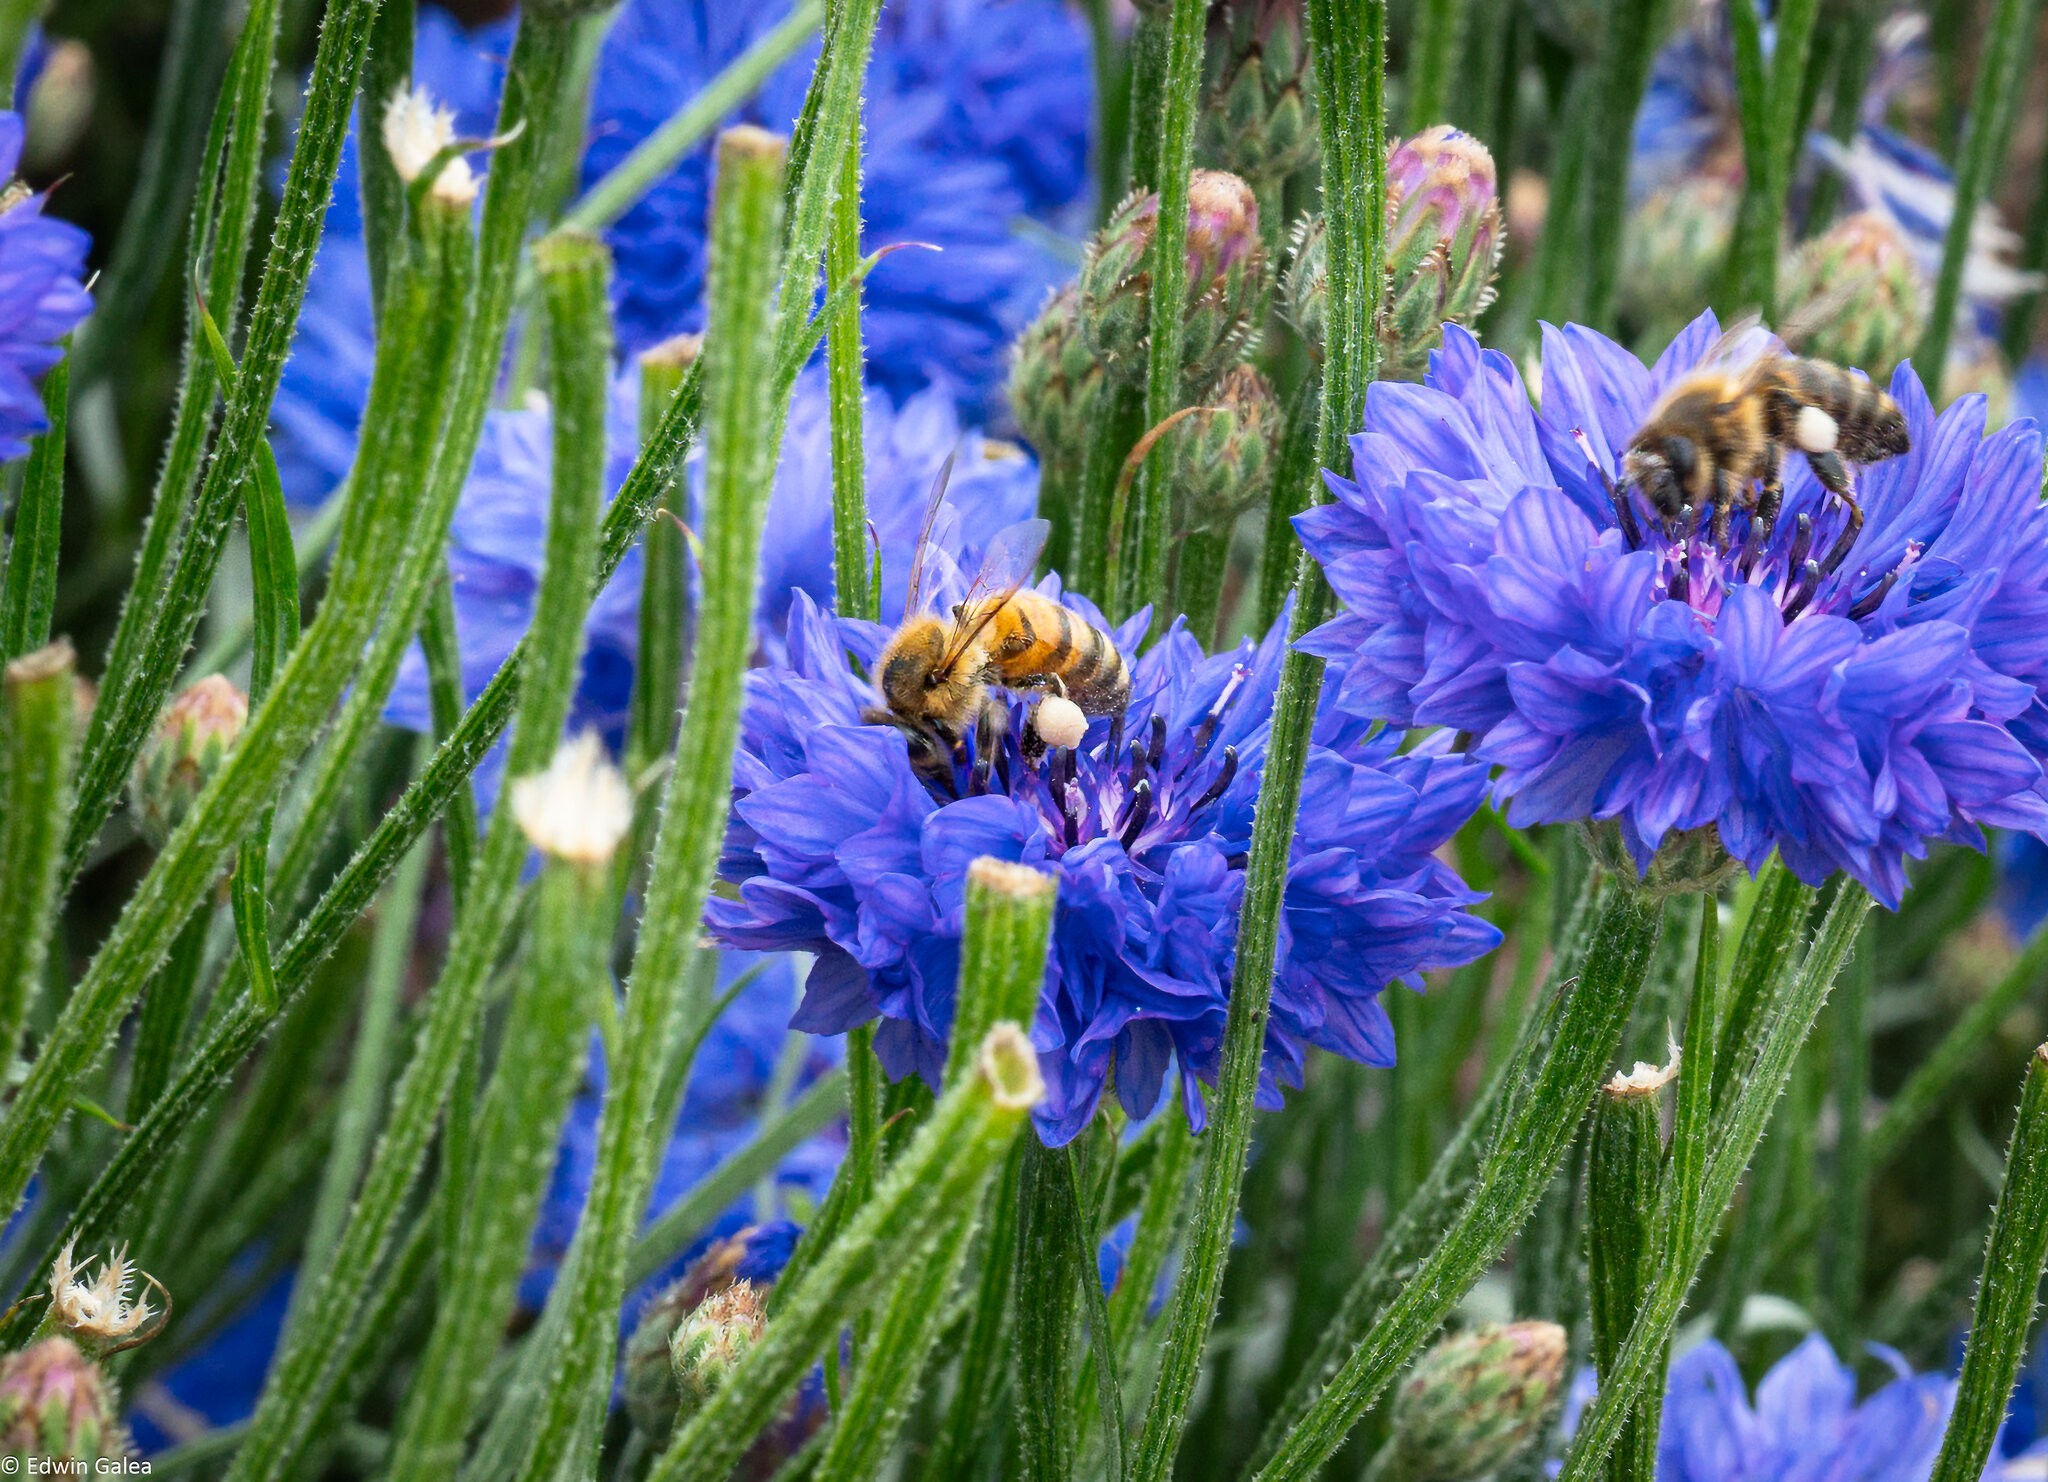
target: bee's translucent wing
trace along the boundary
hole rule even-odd
[[[938,515],[944,501],[954,463],[954,455],[949,453],[936,476],[914,548],[904,616],[913,616],[924,610],[924,595],[923,586],[927,554]]]
[[[1701,358],[1695,369],[1730,371],[1742,369],[1760,360],[1778,341],[1764,328],[1760,314],[1751,311],[1730,324]]]
[[[991,540],[977,574],[955,610],[959,617],[937,667],[942,670],[958,659],[993,620],[996,613],[1029,579],[1050,532],[1050,522],[1038,517],[1006,527]]]

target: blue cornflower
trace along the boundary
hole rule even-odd
[[[2048,512],[2038,500],[2043,440],[2031,422],[1986,435],[1984,399],[1967,396],[1938,417],[1909,366],[1890,385],[1911,431],[1912,452],[1862,470],[1855,481],[1868,521],[1835,570],[1822,569],[1848,518],[1798,458],[1788,460],[1784,510],[1760,544],[1740,511],[1724,553],[1705,534],[1678,540],[1640,512],[1625,534],[1604,482],[1658,394],[1697,364],[1720,337],[1703,315],[1650,367],[1587,328],[1545,329],[1540,413],[1508,357],[1449,333],[1424,385],[1374,384],[1353,450],[1356,481],[1329,477],[1336,500],[1296,521],[1348,611],[1310,636],[1307,646],[1343,666],[1337,702],[1352,714],[1467,733],[1478,756],[1500,768],[1495,791],[1515,823],[1613,819],[1640,868],[1668,835],[1714,826],[1728,853],[1756,871],[1774,847],[1795,874],[1814,884],[1843,869],[1895,907],[1905,886],[1904,862],[1938,839],[1982,847],[1980,824],[2048,831],[2041,756],[2048,751],[2048,709],[2036,695],[2048,676]]]
[[[90,311],[91,298],[82,281],[90,238],[80,227],[42,214],[47,197],[8,183],[0,196],[0,460],[18,459],[28,452],[28,439],[49,426],[35,382],[63,357],[62,341]],[[25,127],[18,113],[0,111],[0,184],[14,181],[20,158]]]
[[[1033,1034],[1049,1090],[1037,1124],[1048,1143],[1062,1144],[1085,1127],[1109,1084],[1133,1116],[1152,1110],[1175,1063],[1188,1116],[1201,1124],[1201,1089],[1217,1070],[1252,817],[1283,646],[1282,632],[1211,658],[1178,623],[1132,666],[1129,717],[1094,719],[1081,745],[1032,763],[1021,752],[1025,707],[1010,701],[1008,736],[986,766],[956,766],[951,793],[920,781],[896,729],[858,723],[872,692],[847,666],[846,650],[871,667],[888,632],[876,625],[833,620],[800,594],[789,621],[787,662],[750,673],[721,875],[735,888],[706,909],[711,934],[732,946],[816,953],[795,1027],[830,1034],[880,1017],[875,1043],[889,1073],[939,1079],[953,1012],[968,865],[986,854],[1051,871],[1059,884],[1051,953]],[[1309,759],[1288,891],[1261,1087],[1262,1104],[1277,1104],[1281,1086],[1297,1084],[1307,1044],[1370,1063],[1392,1064],[1394,1044],[1378,992],[1395,981],[1419,987],[1423,970],[1468,962],[1490,950],[1499,934],[1465,909],[1479,898],[1432,854],[1476,807],[1484,780],[1463,761],[1428,750],[1399,756],[1393,733],[1363,740],[1364,728],[1331,714]],[[1099,613],[1049,578],[1039,589],[1102,627]],[[1131,654],[1150,619],[1142,613],[1112,635]]]
[[[1914,1374],[1899,1354],[1874,1346],[1872,1352],[1892,1367],[1896,1377],[1859,1403],[1854,1371],[1840,1363],[1823,1337],[1809,1337],[1770,1369],[1750,1396],[1733,1356],[1716,1341],[1705,1341],[1671,1362],[1656,1460],[1658,1482],[1924,1482],[1931,1471],[1954,1398],[1955,1381],[1940,1374]],[[1569,1435],[1592,1392],[1590,1371],[1575,1386],[1563,1421]]]
[[[887,7],[878,30],[868,78],[863,207],[866,247],[922,241],[942,250],[894,252],[867,278],[863,329],[869,376],[899,398],[924,385],[941,385],[974,415],[1000,415],[1006,346],[1072,266],[1042,243],[1047,232],[1078,237],[1085,227],[1093,74],[1079,18],[1057,0],[908,0]],[[287,495],[303,505],[323,500],[350,466],[370,373],[369,288],[351,134],[275,413],[275,446]],[[602,176],[781,17],[786,6],[711,5],[703,0],[628,0],[608,32],[593,86],[590,138],[580,168],[586,186]],[[620,341],[632,351],[701,326],[710,165],[709,146],[683,159],[609,230]],[[434,5],[420,8],[413,79],[456,113],[460,133],[479,138],[491,130],[513,30],[510,20],[467,29]],[[798,113],[816,53],[812,47],[776,71],[743,116],[785,129]]]
[[[1007,345],[1070,268],[1019,229],[1021,219],[1081,230],[1072,214],[1086,202],[1093,74],[1080,18],[1057,0],[913,0],[885,8],[876,35],[866,89],[864,248],[911,241],[934,244],[941,253],[900,252],[881,263],[867,281],[863,331],[871,376],[898,394],[938,380],[978,410],[1000,383]],[[787,10],[786,4],[731,6],[696,0],[634,0],[619,13],[599,62],[584,183],[602,176]],[[618,265],[616,293],[622,342],[634,349],[700,326],[710,156],[702,149],[683,160],[606,233]],[[786,128],[799,112],[816,53],[812,46],[776,72],[745,114],[769,127]]]
[[[900,619],[908,561],[935,480],[950,453],[955,466],[935,533],[975,561],[993,533],[1030,514],[1036,502],[1037,467],[1017,449],[963,428],[949,398],[935,389],[911,395],[899,409],[879,394],[868,397],[864,425],[868,511],[884,552],[881,594],[885,619]],[[448,554],[466,695],[479,693],[530,625],[539,578],[551,478],[550,419],[543,402],[491,412],[453,523]],[[798,379],[768,512],[759,602],[759,640],[765,654],[778,654],[793,592],[804,591],[823,604],[833,601],[829,398],[822,374],[812,369]],[[629,714],[643,556],[636,545],[592,608],[570,728],[596,727],[616,747]],[[630,372],[615,383],[608,420],[610,488],[623,484],[638,446],[638,376]],[[385,714],[392,723],[424,732],[430,725],[424,666],[416,652],[402,670]],[[702,464],[693,458],[688,471],[690,508],[697,506]]]

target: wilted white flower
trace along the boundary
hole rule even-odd
[[[546,771],[516,780],[511,792],[513,814],[530,841],[550,856],[582,864],[599,865],[608,862],[632,821],[632,796],[623,776],[609,761],[597,732],[588,730],[558,750]]]
[[[403,86],[391,96],[384,113],[382,129],[384,144],[399,175],[408,184],[418,179],[437,155],[456,141],[454,110],[437,106],[424,87]],[[458,157],[449,160],[434,180],[431,194],[445,201],[465,207],[475,200],[479,181],[466,160]]]
[[[1669,1045],[1667,1065],[1660,1067],[1644,1061],[1637,1061],[1629,1072],[1616,1074],[1606,1084],[1605,1089],[1608,1094],[1618,1097],[1639,1096],[1653,1094],[1677,1078],[1680,1068],[1681,1053],[1678,1045],[1674,1042]]]
[[[125,1245],[115,1250],[104,1261],[97,1277],[90,1277],[91,1257],[80,1263],[74,1257],[74,1241],[69,1241],[53,1262],[49,1283],[53,1320],[76,1337],[95,1343],[117,1343],[133,1336],[159,1313],[145,1297],[131,1298],[136,1276],[162,1291],[160,1283],[130,1263]]]

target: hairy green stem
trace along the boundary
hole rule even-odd
[[[69,643],[61,641],[7,662],[0,684],[0,1062],[11,1063],[19,1047],[28,1012],[40,988],[52,940],[62,839],[70,808],[77,682],[75,658]]]

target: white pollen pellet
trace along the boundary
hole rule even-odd
[[[1049,695],[1040,701],[1034,712],[1033,725],[1037,733],[1049,746],[1071,748],[1078,746],[1085,736],[1088,724],[1087,717],[1078,705],[1062,696]]]
[[[1802,451],[1811,454],[1823,454],[1831,452],[1836,448],[1839,430],[1835,418],[1816,406],[1805,406],[1799,410],[1794,429],[1794,440]]]

